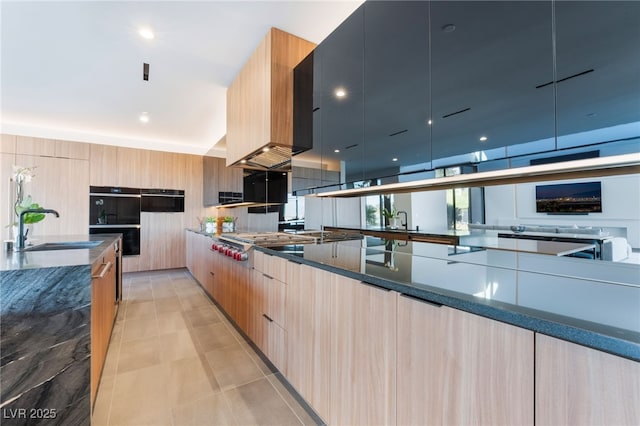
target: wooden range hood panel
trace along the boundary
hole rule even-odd
[[[240,160],[246,160],[267,146],[289,147],[295,151],[293,144],[293,68],[315,48],[315,44],[272,27],[230,86],[227,93],[227,151],[226,166],[241,165]]]

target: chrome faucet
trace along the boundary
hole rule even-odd
[[[25,248],[24,223],[24,215],[30,213],[43,213],[41,214],[49,213],[54,215],[59,218],[59,214],[56,210],[50,209],[25,209],[20,213],[19,218],[19,228],[18,233],[19,233],[17,245],[17,249],[20,250]]]
[[[404,222],[401,222],[401,226],[403,226],[405,230],[405,232],[408,232],[408,215],[406,211],[398,211],[397,213],[397,217],[398,217],[402,214],[404,214]]]

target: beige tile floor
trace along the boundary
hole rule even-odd
[[[279,373],[274,374],[207,296],[187,271],[183,269],[143,273],[125,274],[123,281],[123,298],[114,327],[92,419],[92,425],[175,425],[284,425],[317,424],[278,379]]]

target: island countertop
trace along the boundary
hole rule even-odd
[[[92,265],[108,247],[121,237],[121,234],[92,234],[90,235],[78,235],[44,236],[33,240],[34,245],[44,244],[42,243],[93,241],[103,241],[98,245],[92,248],[61,250],[33,251],[2,251],[0,259],[0,271],[10,271],[26,269],[58,267],[65,266]]]
[[[260,251],[319,268],[421,299],[455,308],[635,360],[640,362],[640,268],[636,265],[551,256],[539,254],[477,249],[459,251],[457,247],[419,242],[394,242],[390,250],[387,246],[368,247],[365,240],[326,243],[336,247],[323,249],[323,244],[292,245],[268,248],[256,247]],[[332,256],[322,254],[331,249]]]

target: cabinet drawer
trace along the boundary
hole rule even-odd
[[[267,329],[267,356],[276,368],[286,375],[285,367],[286,365],[286,333],[284,329],[274,322],[268,322]]]
[[[260,272],[264,273],[265,271],[264,267],[265,261],[265,254],[262,252],[255,250],[253,252],[253,265],[254,269]]]
[[[267,302],[265,308],[265,313],[275,322],[282,327],[284,327],[285,313],[285,306],[286,288],[284,283],[268,276],[264,276],[264,286],[267,296]]]

